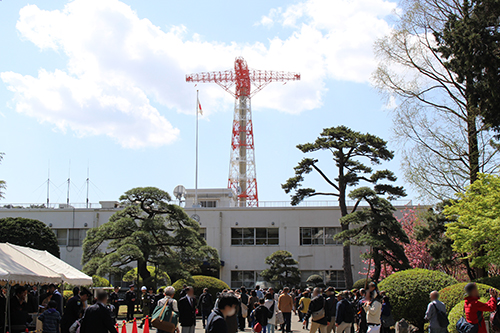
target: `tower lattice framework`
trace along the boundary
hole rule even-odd
[[[244,207],[258,207],[258,196],[255,159],[255,151],[251,105],[251,98],[271,82],[282,82],[300,80],[300,74],[277,71],[266,71],[249,69],[246,62],[241,56],[235,59],[234,70],[208,72],[186,75],[186,82],[211,82],[216,83],[235,98],[234,114],[231,139],[231,153],[228,185],[237,199],[237,206]]]

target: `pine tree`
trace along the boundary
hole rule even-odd
[[[357,201],[363,200],[367,202],[370,207],[356,211],[340,219],[343,225],[350,225],[354,227],[335,236],[336,239],[342,240],[349,245],[370,246],[370,251],[365,257],[372,259],[374,263],[374,272],[372,278],[375,282],[380,279],[383,264],[387,264],[391,266],[394,271],[409,269],[410,266],[403,244],[409,244],[409,240],[401,225],[394,215],[395,208],[389,201],[377,195],[375,191],[367,187],[364,187],[353,190],[349,195],[350,198]]]
[[[268,282],[273,282],[278,284],[280,288],[287,286],[292,287],[298,285],[300,282],[300,272],[298,268],[298,261],[295,260],[290,252],[284,250],[280,250],[275,252],[269,256],[265,259],[265,263],[271,266],[263,271],[259,274]]]

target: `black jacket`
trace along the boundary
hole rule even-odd
[[[226,323],[224,318],[222,314],[219,309],[215,309],[209,316],[208,319],[205,332],[208,333],[226,333],[228,332]]]
[[[196,306],[195,299],[191,299],[191,303],[188,296],[185,296],[178,301],[179,317],[179,321],[182,327],[183,326],[187,326],[185,327],[194,326],[196,322]]]
[[[304,319],[307,320],[312,316],[313,312],[315,312],[320,311],[323,307],[325,310],[325,316],[319,320],[312,320],[315,322],[326,326],[331,319],[331,311],[328,304],[325,299],[322,295],[318,295],[312,299],[307,313]]]
[[[198,307],[200,309],[209,310],[213,308],[213,299],[211,294],[207,292],[206,293],[202,293],[199,298]]]
[[[335,296],[336,295],[326,296],[326,301],[328,304],[329,309],[331,310],[330,313],[331,317],[336,317],[336,313],[337,299]]]
[[[28,308],[29,308],[27,303],[26,303],[23,299],[21,304],[18,297],[14,295],[11,299],[10,302],[10,312],[11,324],[14,325],[25,325],[29,320]]]
[[[126,292],[125,299],[125,303],[129,306],[135,305],[136,303],[136,293],[133,291],[129,290]]]
[[[110,312],[104,305],[100,303],[96,303],[85,310],[84,316],[81,322],[80,332],[83,333],[116,333],[115,322],[112,317]]]
[[[260,305],[255,311],[255,317],[256,321],[262,325],[263,327],[267,325],[270,318],[272,318],[273,314],[265,305]]]
[[[61,322],[61,333],[69,333],[69,329],[74,322],[79,319],[79,315],[83,305],[81,301],[79,296],[74,296],[68,300]]]

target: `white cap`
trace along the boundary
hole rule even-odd
[[[140,289],[143,290],[147,290],[147,288],[148,287],[144,286]]]

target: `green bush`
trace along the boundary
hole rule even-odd
[[[207,276],[192,276],[192,279],[188,280],[183,279],[176,281],[173,285],[176,291],[175,296],[176,299],[179,299],[180,292],[184,284],[188,285],[193,287],[196,298],[202,293],[204,288],[208,288],[209,291],[215,299],[216,294],[221,291],[225,289],[229,289],[229,286],[223,281],[213,277]]]
[[[464,288],[467,283],[459,283],[447,287],[438,292],[440,295],[439,300],[445,304],[447,312],[448,313],[459,303],[464,300],[465,294]],[[477,286],[481,297],[488,297],[489,294],[488,291],[491,287],[487,285],[478,283]]]
[[[314,275],[309,276],[306,281],[307,285],[317,287],[315,286],[319,286],[323,285],[324,281],[322,276],[317,274],[312,274]]]
[[[352,289],[358,289],[365,288],[366,277],[362,279],[358,280],[353,284]],[[368,283],[372,282],[374,280],[368,279]]]
[[[432,290],[440,290],[450,285],[457,283],[456,279],[441,272],[422,269],[412,269],[395,273],[384,279],[379,285],[379,289],[385,291],[391,300],[394,318],[398,321],[403,318],[414,325],[422,331],[424,326],[424,318],[429,300],[429,295]]]
[[[499,290],[500,290],[500,276],[495,276],[493,277],[485,277],[475,280],[476,283],[479,283],[491,286]]]
[[[461,301],[453,307],[453,309],[449,312],[448,319],[450,323],[448,327],[448,332],[451,333],[458,333],[457,329],[456,328],[456,324],[461,317],[465,317],[465,313],[464,308],[465,301]],[[484,312],[483,316],[487,321],[490,316],[490,312]],[[490,298],[481,298],[480,301],[483,302],[487,302]]]
[[[101,277],[97,275],[93,275],[92,278],[94,288],[95,287],[112,287],[111,283],[105,278]]]

